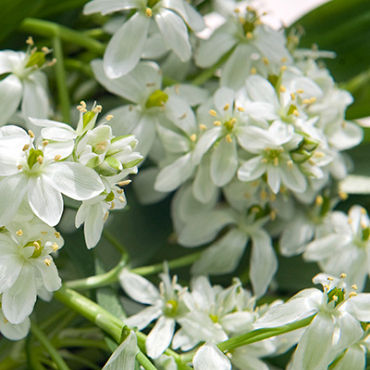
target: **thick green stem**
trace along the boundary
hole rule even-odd
[[[31,325],[31,331],[39,341],[41,344],[45,349],[47,351],[59,370],[70,370],[70,369],[65,362],[56,349],[51,343],[44,333],[42,332],[34,322],[32,322]]]
[[[136,358],[141,365],[147,370],[157,370],[157,369],[148,358],[147,358],[143,352],[139,351],[137,355],[136,354]]]
[[[168,262],[168,266],[171,270],[172,269],[178,268],[190,265],[197,260],[198,260],[201,255],[202,252],[197,252],[192,254],[182,257],[169,261]],[[132,269],[131,272],[140,275],[144,276],[153,274],[164,271],[163,270],[163,263],[158,263],[158,264],[147,266],[140,267]]]
[[[29,34],[33,34],[43,36],[48,38],[59,37],[63,40],[82,47],[98,55],[99,56],[103,55],[105,49],[105,45],[98,41],[94,39],[89,37],[83,33],[68,28],[52,22],[43,20],[30,18],[24,19],[19,28],[19,30],[25,33]]]
[[[83,279],[76,280],[65,283],[65,286],[72,289],[93,289],[112,284],[118,280],[119,273],[126,264],[126,257],[120,261],[120,263],[115,267],[106,273],[99,275],[94,276]]]
[[[53,41],[53,48],[55,56],[57,61],[55,66],[56,70],[56,79],[59,98],[63,120],[66,123],[70,124],[70,107],[71,107],[67,82],[64,64],[64,58],[61,40],[59,36],[55,36],[52,41]]]

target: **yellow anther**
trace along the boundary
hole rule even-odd
[[[324,201],[323,197],[320,195],[318,195],[315,200],[315,204],[318,206],[322,205]]]
[[[106,118],[107,121],[109,121],[113,118],[115,117],[112,115],[108,115]]]
[[[20,228],[16,233],[16,235],[20,236],[23,235],[23,232]]]
[[[269,197],[271,202],[274,202],[276,199],[276,195],[272,193],[271,193]]]
[[[174,84],[174,89],[175,93],[179,95],[180,93],[180,84],[176,84],[175,86]]]
[[[82,108],[86,108],[87,105],[86,105],[85,101],[80,101],[80,103],[78,104],[80,104]]]
[[[47,235],[49,233],[46,231],[41,231],[40,233],[43,235]]]
[[[51,260],[47,258],[46,259],[45,257],[44,262],[46,266],[50,266],[51,264]]]
[[[226,142],[231,143],[232,142],[232,138],[230,134],[227,134],[225,137]]]
[[[266,200],[267,198],[267,192],[264,190],[263,189],[260,193],[260,196],[261,200]]]
[[[326,284],[324,285],[323,286],[325,290],[329,290],[330,288],[330,286]]]
[[[286,162],[288,169],[292,170],[290,169],[293,169],[294,165],[292,160],[289,160]]]
[[[299,116],[299,111],[295,109],[294,111],[293,109],[293,115],[297,117]]]
[[[338,296],[334,295],[332,296],[334,297],[332,297],[335,302],[339,301],[338,300]]]
[[[43,163],[43,158],[41,155],[37,157],[37,161],[41,166]]]
[[[295,92],[294,94],[293,91],[290,95],[292,100],[295,100],[296,98]]]
[[[49,68],[50,67],[56,64],[57,60],[58,59],[54,58],[52,60],[47,62],[46,64]]]
[[[346,276],[346,273],[341,273],[340,276],[340,278],[343,278],[341,279],[346,278],[347,274]]]
[[[236,8],[234,9],[234,13],[238,14],[239,12],[240,14],[240,9]]]
[[[5,317],[4,317],[3,321],[5,325],[6,324],[9,322]]]
[[[327,280],[330,281],[334,281],[334,278],[332,277],[328,277]]]
[[[211,109],[210,111],[209,109],[209,113],[210,115],[215,117],[216,115],[217,117],[217,112],[215,110]]]
[[[253,33],[251,32],[247,32],[246,35],[247,39],[252,39],[253,37]]]
[[[41,51],[45,54],[49,54],[52,50],[45,46],[44,45],[41,49]]]
[[[118,199],[121,203],[125,203],[125,198],[122,196],[121,195]]]
[[[117,183],[117,185],[121,187],[124,186],[128,185],[129,184],[133,181],[131,180],[127,179],[129,180],[125,180]]]
[[[317,100],[317,98],[316,97],[312,97],[308,100],[310,100],[310,104],[312,104],[316,102]]]
[[[255,182],[254,180],[251,184],[253,187],[257,187],[259,185],[259,181],[257,179]]]
[[[98,113],[100,113],[102,110],[102,106],[101,105],[97,105],[93,110],[93,112]]]
[[[25,151],[29,149],[29,144],[25,144],[22,150]]]
[[[304,104],[310,104],[310,99],[305,99],[301,102]]]
[[[17,166],[18,170],[20,170],[24,167],[20,164]]]
[[[271,220],[274,221],[276,219],[276,215],[277,215],[275,210],[271,210],[270,215]]]
[[[206,125],[202,124],[200,124],[199,127],[201,130],[206,130],[207,129]]]
[[[267,158],[262,158],[261,161],[261,163],[267,163],[268,162]]]
[[[253,75],[257,73],[257,69],[254,67],[252,67],[250,71],[251,74]]]
[[[312,166],[316,166],[316,165],[315,161],[311,158],[307,161],[308,163],[308,164]]]
[[[58,155],[55,155],[54,160],[54,161],[58,161],[63,157],[59,154],[56,154]]]
[[[283,65],[285,66],[281,66],[280,71],[283,72],[287,70],[287,66]]]
[[[59,248],[59,246],[55,241],[52,246],[53,251],[56,252]]]
[[[267,57],[263,57],[262,60],[265,65],[269,65],[269,61]]]
[[[344,121],[342,121],[341,126],[344,130],[346,127],[346,122]]]
[[[106,212],[104,216],[103,221],[104,222],[108,219],[109,215],[109,212]]]
[[[299,89],[295,92],[298,94],[300,94],[304,93],[304,90],[303,89]]]
[[[314,151],[316,152],[312,155],[317,158],[321,158],[325,157],[325,153],[324,153],[320,151]]]
[[[35,248],[36,251],[37,249],[37,251],[41,249],[41,248],[40,244],[36,241],[35,240],[33,244]]]
[[[248,6],[247,5],[246,10],[250,12],[254,12],[254,8],[250,6]]]
[[[242,107],[237,107],[237,110],[241,112],[244,112],[246,110]]]
[[[253,23],[256,25],[261,25],[264,23],[260,20],[262,19],[255,19],[257,20]]]
[[[339,191],[338,194],[341,200],[346,200],[348,198],[348,194],[342,191]]]
[[[366,211],[362,206],[360,209],[361,214],[366,215],[367,212]]]
[[[187,113],[186,112],[181,116],[179,118],[180,120],[185,119],[187,117]]]
[[[279,89],[279,90],[281,93],[285,93],[286,91],[286,89],[284,85],[281,85]]]
[[[56,238],[60,238],[60,233],[59,232],[55,232],[54,234]]]
[[[44,147],[46,147],[49,143],[49,141],[47,140],[46,140],[42,141],[43,148]]]
[[[233,118],[229,121],[230,125],[234,126],[232,125],[235,125],[236,121],[237,122],[236,118]]]
[[[31,46],[33,46],[34,45],[34,41],[32,37],[30,36],[29,36],[26,41],[26,45],[27,44]]]
[[[349,298],[351,298],[357,296],[357,293],[355,292],[351,292],[348,294]]]
[[[32,130],[28,130],[28,133],[31,138],[34,138],[35,136]]]
[[[146,8],[145,12],[148,17],[152,17],[153,14],[151,9],[150,8]]]
[[[221,126],[221,121],[217,121],[219,120],[215,121],[212,123],[216,126]]]
[[[281,57],[281,62],[284,63],[288,60],[286,59],[288,58],[284,57],[282,59]]]
[[[278,166],[279,162],[278,157],[275,157],[274,160],[274,166]]]
[[[230,107],[229,103],[226,103],[223,108],[224,111],[228,110]]]
[[[115,208],[115,204],[112,200],[110,210],[113,210]]]
[[[351,289],[358,290],[358,286],[355,284],[354,284],[350,287],[353,288]]]
[[[190,140],[193,142],[195,142],[197,138],[197,135],[196,134],[192,134],[190,137]]]
[[[119,189],[115,191],[119,194],[123,194],[124,190],[123,192],[123,189]]]

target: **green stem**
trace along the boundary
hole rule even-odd
[[[348,81],[340,84],[339,85],[340,88],[348,91],[353,94],[354,93],[355,93],[360,89],[364,87],[368,87],[370,80],[370,69],[362,72]]]
[[[25,33],[38,35],[43,36],[48,38],[53,37],[59,37],[63,40],[82,47],[87,49],[99,56],[103,55],[105,49],[105,45],[98,41],[85,35],[84,33],[73,30],[55,23],[49,21],[31,18],[24,19],[19,28],[19,30]]]
[[[283,326],[273,328],[263,329],[258,329],[248,333],[234,337],[230,339],[219,344],[218,346],[221,351],[228,351],[232,349],[273,337],[287,333],[307,326],[311,323],[315,315],[303,319]]]
[[[62,339],[56,338],[56,339],[52,341],[53,345],[57,348],[78,347],[89,348],[93,348],[100,349],[104,351],[109,352],[109,348],[106,343],[106,342],[102,340],[79,338],[68,338]]]
[[[103,232],[103,236],[124,256],[128,259],[128,254],[125,247],[113,236],[106,230],[104,228]]]
[[[64,59],[62,45],[61,40],[59,36],[55,36],[52,41],[53,41],[53,46],[54,54],[56,58],[57,62],[55,67],[56,69],[56,76],[57,88],[59,97],[59,101],[61,105],[62,116],[65,123],[70,124],[71,120],[70,119],[70,109],[71,107],[69,95],[65,70],[64,63]]]
[[[173,269],[182,267],[190,265],[197,260],[198,260],[202,253],[203,252],[196,252],[183,257],[178,258],[167,262],[170,269]],[[140,275],[144,276],[153,274],[164,271],[163,270],[163,263],[159,263],[154,265],[149,266],[145,266],[132,269],[131,272]]]
[[[58,352],[46,336],[38,327],[34,322],[31,322],[31,331],[39,341],[41,344],[50,355],[50,356],[55,363],[58,369],[61,370],[70,370],[70,369],[65,362]]]
[[[54,293],[54,297],[95,324],[98,327],[111,335],[114,340],[118,343],[120,343],[122,329],[124,325],[123,322],[110,313],[94,302],[71,289],[70,289],[63,285],[62,288]]]
[[[194,85],[199,86],[203,84],[214,76],[215,72],[219,69],[222,64],[225,63],[230,56],[234,50],[236,48],[233,48],[225,54],[220,58],[218,62],[208,69],[207,69],[202,72],[190,82]]]
[[[137,355],[136,354],[136,358],[141,365],[147,370],[157,370],[157,369],[148,358],[147,358],[143,352],[139,351]]]
[[[125,256],[116,267],[106,273],[82,279],[66,282],[65,286],[72,289],[93,289],[112,284],[118,280],[119,273],[121,272],[122,268],[126,266],[126,262],[127,258]]]
[[[83,62],[79,60],[73,59],[65,59],[64,62],[65,68],[70,70],[74,70],[80,72],[89,77],[94,77],[94,75],[90,66],[90,65]]]

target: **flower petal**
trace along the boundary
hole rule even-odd
[[[83,14],[88,15],[94,13],[99,12],[103,15],[109,14],[109,13],[123,10],[135,8],[139,8],[145,6],[146,2],[145,0],[94,0],[89,2],[85,5],[83,10]]]
[[[176,321],[172,318],[161,316],[158,320],[146,339],[146,350],[149,357],[153,358],[157,358],[170,346],[173,336],[175,328]]]
[[[199,348],[199,349],[196,353],[193,358],[193,364],[194,370],[231,370],[231,364],[229,360],[214,344],[210,344],[206,343],[206,344]]]
[[[14,75],[10,75],[3,79],[0,83],[0,109],[1,113],[0,118],[0,126],[1,126],[7,123],[10,117],[14,114],[18,107],[21,100],[22,96],[23,89],[22,84],[18,78]]]
[[[135,68],[140,59],[141,52],[142,52],[149,28],[150,18],[141,12],[137,12],[126,22],[122,25],[109,41],[107,48],[104,54],[104,69],[108,77],[114,79],[122,76],[128,73]]]

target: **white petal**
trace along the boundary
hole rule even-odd
[[[58,290],[61,286],[61,280],[58,274],[58,271],[54,262],[51,258],[48,258],[48,259],[50,263],[46,264],[43,260],[39,259],[38,259],[34,262],[34,266],[36,266],[42,276],[43,282],[44,287],[50,292],[52,292]]]
[[[333,340],[334,324],[332,316],[324,313],[319,313],[313,320],[304,333],[299,343],[294,356],[293,365],[293,370],[326,370],[332,360],[333,346],[332,342]]]
[[[161,308],[157,306],[151,306],[146,308],[134,315],[126,319],[125,321],[128,326],[134,327],[138,327],[139,330],[141,330],[148,326],[151,322],[159,317],[162,313],[162,312]]]
[[[250,276],[254,293],[258,298],[264,294],[277,270],[277,258],[273,249],[270,236],[263,230],[256,230],[251,234],[252,244],[252,251],[250,265]]]
[[[194,164],[199,164],[203,156],[212,146],[218,138],[220,135],[222,130],[220,127],[216,127],[205,131],[205,132],[201,137],[197,143],[193,153],[193,158]]]
[[[104,225],[104,219],[106,211],[100,204],[96,204],[89,207],[89,212],[85,220],[84,227],[84,234],[87,248],[90,249],[96,246],[99,241],[100,240]],[[77,218],[77,213],[76,216]]]
[[[2,307],[4,314],[8,321],[14,324],[20,324],[31,314],[35,303],[37,294],[36,289],[36,281],[32,265],[24,264],[21,273],[12,288],[3,293],[2,302]]]
[[[205,344],[197,351],[193,358],[193,364],[194,370],[231,370],[231,364],[227,357],[213,344]]]
[[[248,239],[246,234],[236,229],[233,229],[203,252],[199,260],[194,263],[192,269],[192,273],[197,275],[202,274],[206,275],[211,274],[222,274],[232,272],[236,268],[245,249]]]
[[[174,131],[163,127],[159,125],[157,128],[158,133],[164,147],[167,152],[174,153],[185,153],[189,151],[190,147],[190,143],[189,138]]]
[[[103,16],[112,12],[123,10],[134,8],[139,8],[145,6],[145,0],[93,0],[88,3],[84,6],[83,13],[86,15],[98,12],[100,12]]]
[[[27,177],[20,174],[10,176],[3,178],[0,182],[0,225],[4,225],[10,222],[16,213],[27,190]]]
[[[56,162],[49,165],[45,170],[45,175],[51,179],[54,187],[62,193],[71,198],[77,200],[84,200],[92,198],[100,194],[105,188],[98,174],[93,170],[77,163],[63,162]]]
[[[245,162],[244,163],[239,169],[237,173],[237,175],[240,181],[252,181],[260,178],[266,171],[266,166],[261,162],[262,158],[262,156],[257,156]]]
[[[143,114],[140,118],[140,120],[135,128],[132,132],[135,136],[138,141],[138,145],[135,149],[144,157],[149,153],[153,146],[154,141],[156,137],[156,129],[155,131],[157,121],[155,117],[149,114]]]
[[[126,22],[119,29],[113,36],[109,42],[104,55],[104,68],[108,77],[113,79],[124,75],[130,72],[136,66],[140,59],[141,52],[142,52],[147,35],[150,21],[150,18],[143,13],[137,12]]]
[[[157,358],[170,346],[173,336],[175,328],[176,323],[174,319],[163,316],[161,316],[158,320],[146,339],[146,348],[148,356],[152,358]]]
[[[189,41],[187,28],[183,20],[177,14],[170,10],[161,7],[155,17],[156,22],[166,45],[174,51],[180,59],[182,61],[186,61],[190,58],[191,54],[191,47]]]
[[[333,369],[334,370],[349,370],[347,369],[356,370],[363,370],[365,367],[365,363],[366,355],[364,347],[360,346],[352,346],[347,349],[344,355],[336,365]]]
[[[28,197],[30,205],[32,210],[40,219],[46,223],[51,226],[55,226],[60,220],[63,210],[63,200],[60,192],[54,186],[53,182],[46,176],[42,175],[36,177],[31,177],[29,184]]]
[[[360,340],[364,333],[361,326],[360,322],[347,312],[343,312],[339,317],[337,317],[336,323],[340,330],[340,334],[339,341],[336,345],[336,351],[340,352],[345,349],[354,344]]]
[[[182,156],[175,161],[171,164],[162,169],[158,175],[156,181],[154,185],[155,190],[160,191],[168,192],[176,189],[192,175],[194,168],[194,166],[191,160],[191,153],[189,153],[183,156]]]
[[[205,156],[199,165],[195,178],[193,182],[193,192],[194,196],[199,202],[203,203],[207,203],[216,198],[217,196],[218,190],[217,186],[213,182],[211,177],[210,168],[210,156]]]
[[[17,252],[18,246],[14,245],[12,241],[8,240],[9,244],[14,248],[13,254],[8,254],[1,248],[0,271],[0,291],[1,293],[8,289],[12,287],[17,279],[22,269],[23,263],[22,258]]]
[[[23,322],[19,324],[15,324],[15,325],[9,322],[8,321],[4,316],[1,310],[0,313],[0,330],[1,334],[5,336],[6,338],[10,340],[17,341],[26,337],[29,331],[30,327],[30,319],[27,317]]]
[[[258,102],[266,102],[271,104],[275,107],[279,107],[279,104],[277,98],[276,92],[271,84],[264,78],[256,75],[251,75],[247,80],[247,90],[248,94],[253,101]]]
[[[18,78],[13,75],[10,75],[4,79],[0,83],[0,109],[1,113],[0,118],[0,126],[1,126],[7,123],[10,117],[14,114],[18,107],[22,97],[22,93],[23,89],[22,84]]]
[[[204,214],[194,216],[189,220],[181,231],[179,235],[178,240],[179,244],[184,246],[191,247],[198,246],[209,242],[215,239],[217,235],[226,225],[233,224],[235,221],[231,214],[225,210],[220,210],[207,213],[205,218]]]
[[[174,85],[169,87],[164,91],[171,91],[172,95],[174,93],[178,94],[181,98],[185,100],[187,104],[191,106],[195,106],[200,104],[206,101],[209,96],[209,94],[207,90],[196,86],[184,84],[180,84],[178,85]],[[167,104],[168,106],[168,101]]]
[[[136,274],[130,273],[128,270],[124,269],[121,273],[119,277],[120,284],[128,295],[133,299],[141,303],[154,305],[158,301],[159,297],[159,292],[157,288],[150,282],[146,279]]]
[[[280,173],[282,182],[283,182],[286,187],[296,192],[300,193],[305,191],[307,186],[307,182],[306,178],[303,174],[295,164],[294,163],[292,167],[288,167],[285,163],[281,167],[281,171]]]
[[[25,79],[23,82],[23,87],[22,112],[24,116],[28,119],[29,117],[40,118],[45,118],[48,116],[49,108],[49,101],[47,93],[43,85],[36,79]]]
[[[130,331],[129,335],[125,339],[118,347],[110,357],[107,362],[101,370],[109,370],[126,369],[130,370],[135,368],[135,364],[136,354],[138,353],[137,340],[136,335],[134,331]]]
[[[195,116],[193,111],[183,98],[177,96],[171,95],[166,103],[166,115],[177,127],[190,136],[190,135],[194,134],[197,130]]]
[[[360,321],[369,322],[370,320],[370,309],[369,311],[370,303],[370,294],[362,293],[354,297],[350,298],[347,302],[347,311],[356,318],[356,319]]]

